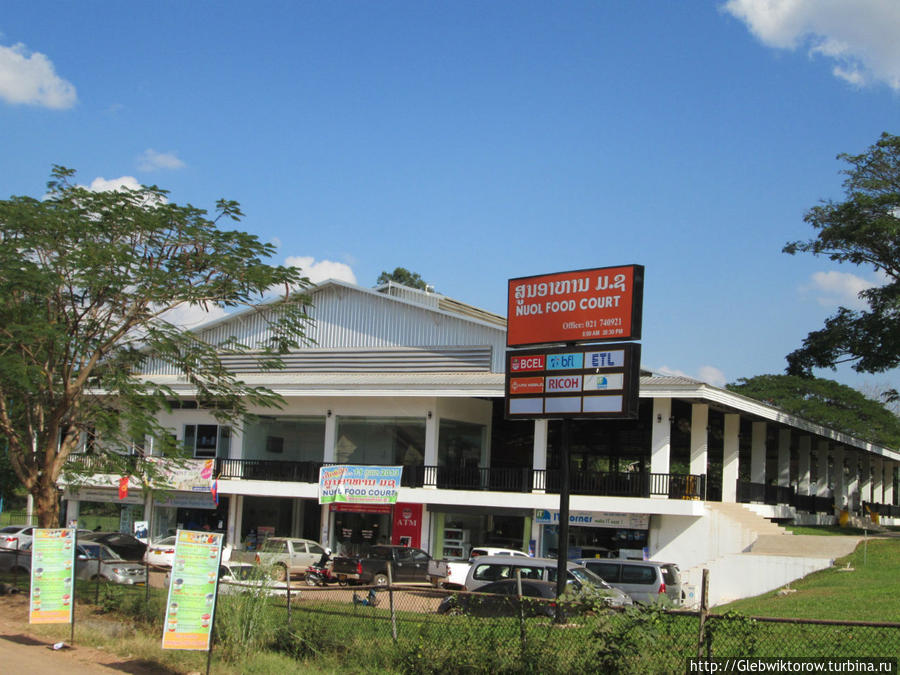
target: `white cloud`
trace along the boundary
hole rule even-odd
[[[355,284],[358,282],[350,266],[344,263],[325,260],[317,261],[312,257],[302,256],[291,256],[286,259],[285,264],[289,266],[299,267],[305,275],[314,283],[319,283],[328,279],[335,279]]]
[[[134,176],[120,176],[122,177],[107,180],[102,177],[95,178],[87,188],[95,192],[110,191],[121,191],[124,189],[131,189],[133,190],[140,189],[141,185]]]
[[[144,171],[152,171],[162,169],[170,170],[183,168],[187,165],[173,152],[160,153],[150,147],[142,153],[138,159],[138,168]]]
[[[664,365],[655,369],[658,374],[682,377],[698,380],[719,387],[724,386],[727,381],[724,372],[713,366],[706,365],[699,367],[697,375],[691,375],[681,370],[675,369]]]
[[[879,282],[868,280],[850,273],[833,271],[817,272],[811,276],[809,284],[801,289],[816,295],[816,302],[823,307],[833,308],[840,305],[852,309],[860,310],[868,308],[868,303],[859,297],[859,292],[880,284]]]
[[[19,43],[9,47],[0,46],[0,99],[12,104],[26,104],[43,106],[56,109],[71,108],[77,101],[76,89],[72,84],[56,75],[53,64],[43,53],[34,52],[29,55],[23,43]]]
[[[895,90],[900,90],[900,41],[897,37],[900,32],[900,2],[892,0],[729,0],[723,6],[724,10],[746,23],[750,31],[766,46],[783,49],[795,49],[804,45],[810,55],[820,55],[835,62],[832,71],[835,76],[858,87],[880,81]]]

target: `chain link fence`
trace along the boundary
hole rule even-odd
[[[657,606],[611,608],[596,600],[561,604],[563,621],[556,621],[556,604],[551,601],[445,590],[424,586],[342,586],[311,587],[297,581],[289,586],[269,581],[253,586],[236,588],[221,584],[215,626],[215,648],[226,653],[260,649],[280,651],[301,660],[327,657],[354,664],[347,672],[448,673],[687,673],[689,659],[697,657],[826,658],[897,657],[900,652],[900,623],[845,622],[816,620],[760,618],[676,610]],[[77,583],[76,600],[112,612],[125,612],[144,621],[153,630],[163,631],[166,589],[118,585],[92,579]],[[0,579],[28,591],[28,573],[0,572]]]

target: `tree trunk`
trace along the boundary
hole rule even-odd
[[[44,480],[42,477],[32,494],[35,501],[35,506],[38,517],[38,526],[42,528],[55,528],[59,527],[59,496],[57,487],[54,482]]]

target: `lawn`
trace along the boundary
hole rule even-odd
[[[816,619],[900,622],[900,538],[885,539],[869,539],[867,543],[861,543],[853,554],[836,561],[833,567],[812,574],[789,585],[795,592],[780,595],[775,591],[714,608],[716,613],[733,611],[750,616],[785,617]]]

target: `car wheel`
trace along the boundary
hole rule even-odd
[[[388,578],[386,574],[380,573],[375,575],[373,581],[374,585],[379,586],[388,586]]]
[[[288,578],[288,572],[286,566],[278,564],[273,567],[272,573],[272,577],[277,581],[286,581]]]

